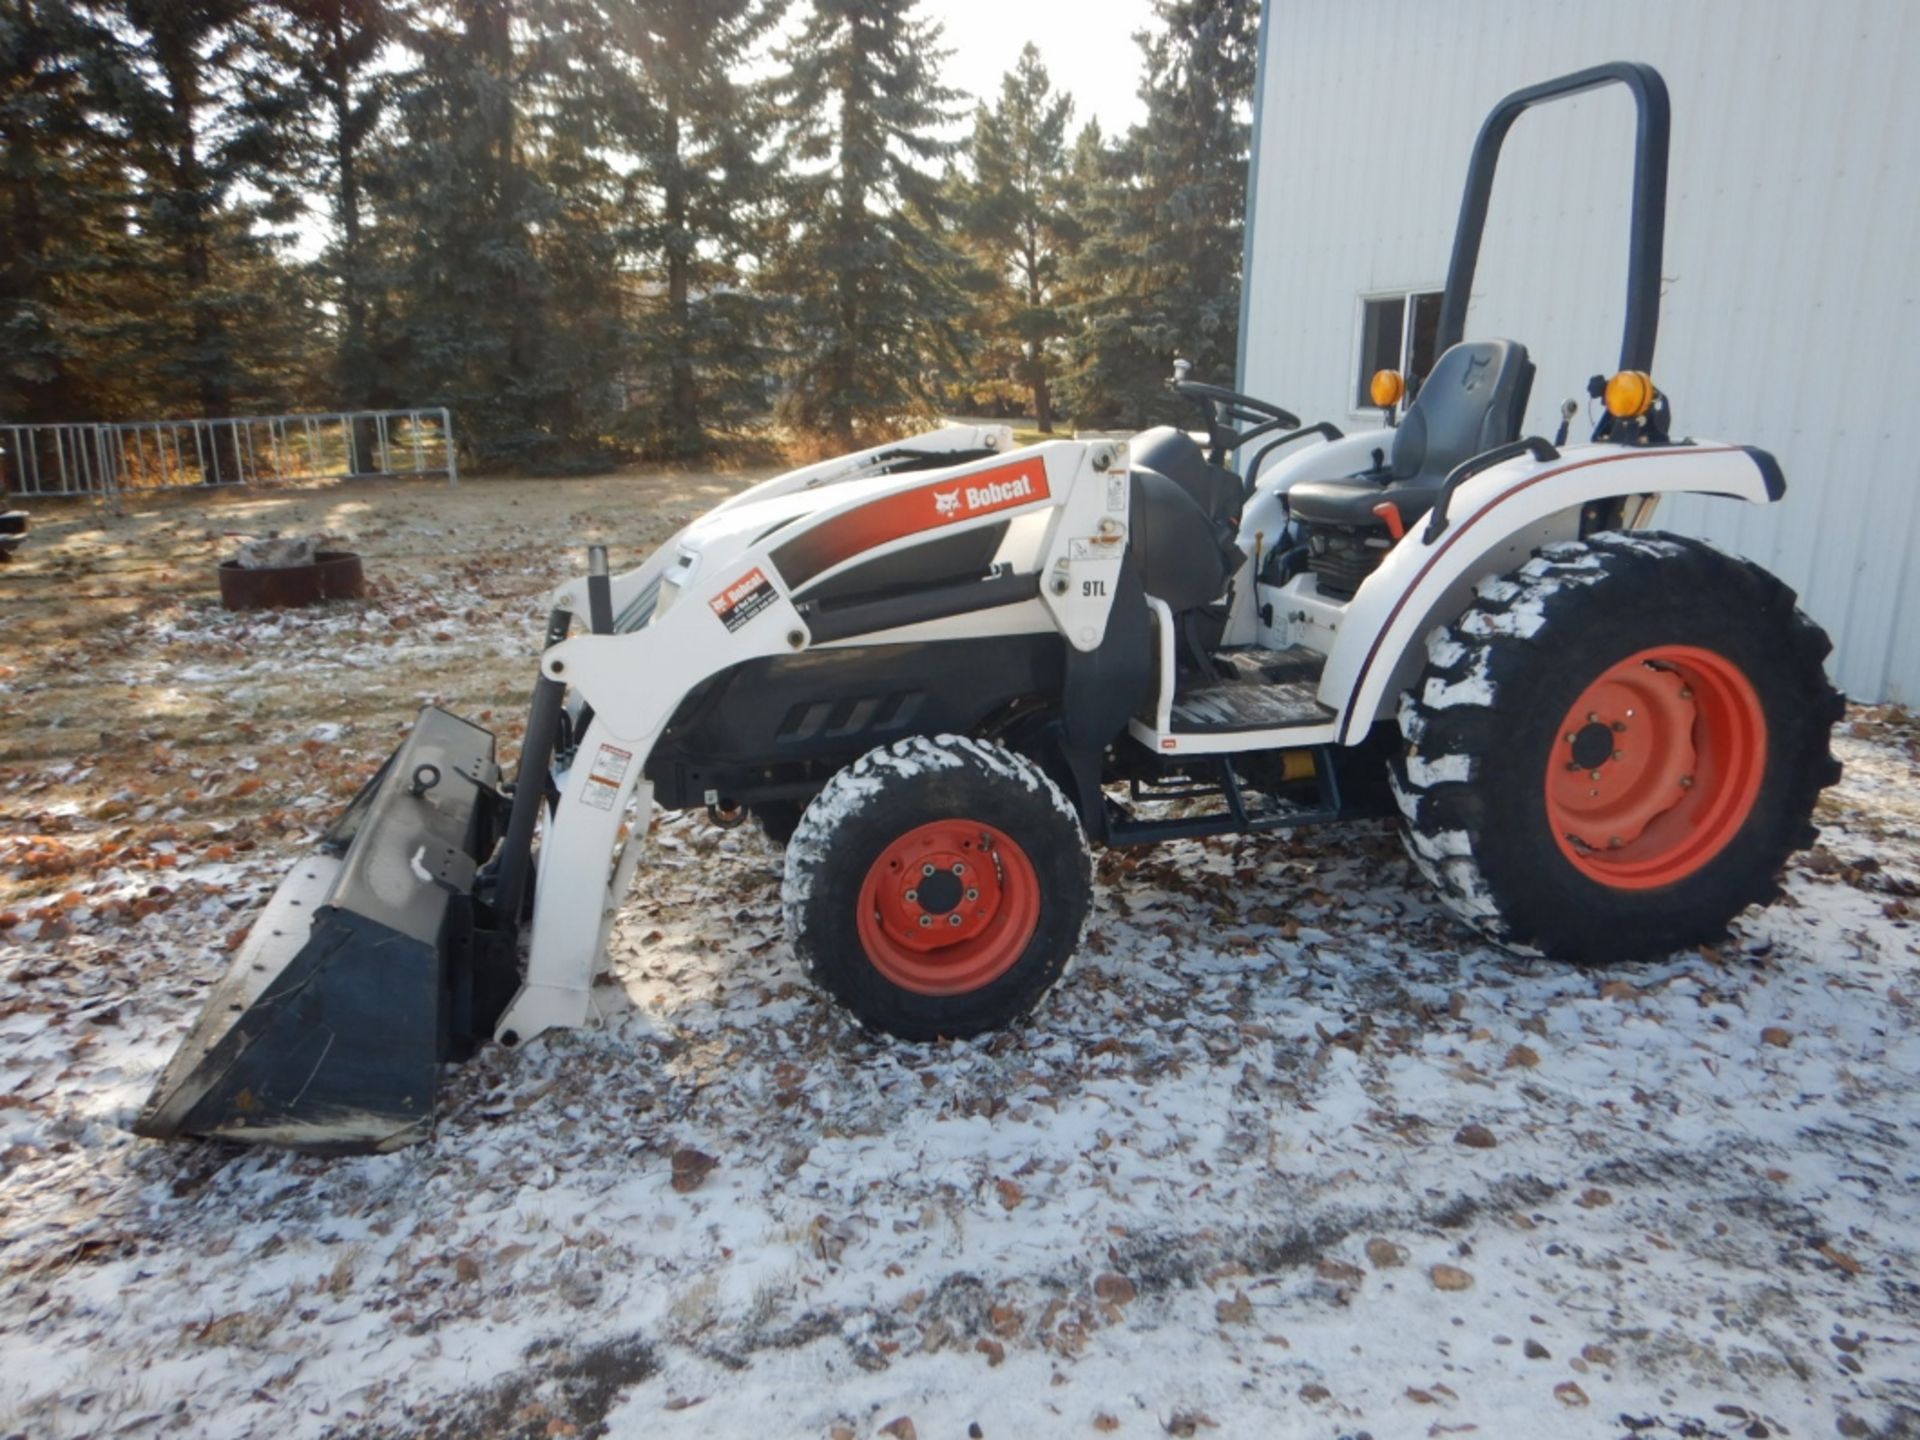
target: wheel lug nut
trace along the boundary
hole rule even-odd
[[[977,889],[973,888],[968,888],[965,893],[965,898],[970,901],[977,901],[979,897],[979,893]]]
[[[929,862],[923,865],[922,872],[924,877],[932,877],[936,872],[935,866]]]
[[[953,927],[958,927],[962,922],[962,918],[957,912],[949,915],[948,924]]]
[[[932,926],[932,917],[924,914],[919,917],[919,923],[923,928]]]
[[[1577,739],[1577,734],[1569,731],[1564,738],[1566,743],[1571,744],[1575,743]]]
[[[1695,783],[1694,777],[1690,776],[1682,776],[1679,781],[1679,785],[1684,789],[1691,789]]]
[[[952,867],[952,873],[956,875],[963,875],[966,871],[963,863],[955,862]]]
[[[1623,721],[1615,721],[1610,728],[1617,733],[1625,732],[1628,727]]]
[[[1625,757],[1625,752],[1620,750],[1615,750],[1612,754],[1611,758],[1615,761],[1622,761]]]
[[[1590,723],[1597,723],[1600,718],[1596,712],[1588,712],[1586,719]]]
[[[904,892],[904,898],[908,903],[917,902],[918,898],[917,890],[910,888]]]
[[[1598,781],[1602,779],[1602,774],[1599,770],[1595,770],[1590,773],[1589,779],[1593,781]]]

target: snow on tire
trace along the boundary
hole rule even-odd
[[[873,750],[836,774],[808,806],[787,846],[782,903],[789,937],[812,977],[867,1025],[911,1041],[968,1036],[1005,1025],[1028,1012],[1060,977],[1079,943],[1090,905],[1092,866],[1074,807],[1037,765],[993,742],[945,735],[910,738]]]
[[[1793,592],[1765,570],[1690,539],[1653,532],[1609,533],[1547,547],[1514,574],[1483,580],[1464,615],[1429,635],[1426,667],[1398,709],[1405,749],[1391,772],[1408,852],[1453,912],[1508,947],[1590,964],[1643,958],[1714,939],[1747,906],[1772,900],[1787,856],[1816,838],[1811,816],[1820,791],[1840,775],[1828,741],[1846,702],[1825,679],[1828,636],[1796,608]]]

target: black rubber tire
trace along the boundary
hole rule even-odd
[[[1767,571],[1691,539],[1655,532],[1609,533],[1547,547],[1516,573],[1480,582],[1475,600],[1457,621],[1430,634],[1426,668],[1398,710],[1405,749],[1391,772],[1408,852],[1454,913],[1507,947],[1590,965],[1644,959],[1719,938],[1741,910],[1775,899],[1785,860],[1817,837],[1811,818],[1820,791],[1840,777],[1829,736],[1846,703],[1824,675],[1827,634],[1796,608],[1794,593]],[[1695,873],[1658,889],[1615,889],[1585,875],[1561,852],[1547,817],[1543,779],[1562,719],[1590,682],[1614,664],[1646,648],[1693,644],[1716,652],[1741,667],[1760,700],[1769,733],[1761,790],[1746,821],[1721,852]]]
[[[785,800],[759,801],[751,807],[751,814],[770,843],[777,847],[783,848],[788,845],[800,822],[804,809],[800,802]]]
[[[788,936],[811,977],[866,1025],[904,1040],[962,1038],[1006,1026],[1031,1010],[1062,975],[1081,938],[1091,901],[1091,863],[1085,838],[1072,804],[1036,764],[992,742],[945,735],[907,739],[873,750],[836,774],[808,807],[787,848],[783,906]],[[948,817],[975,820],[996,827],[1024,850],[1039,882],[1039,917],[1034,933],[1009,970],[975,991],[953,996],[927,996],[894,984],[870,962],[857,930],[858,898],[870,866],[897,837],[925,823]]]

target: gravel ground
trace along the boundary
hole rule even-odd
[[[752,833],[668,817],[613,937],[600,1026],[447,1071],[434,1142],[396,1156],[334,1161],[135,1141],[125,1127],[265,894],[429,699],[486,718],[510,741],[530,682],[543,593],[599,538],[627,564],[739,478],[641,476],[156,501],[124,519],[47,512],[0,586],[10,604],[0,677],[0,1435],[53,1436],[1083,1435],[1435,1436],[1912,1436],[1920,1433],[1920,1026],[1920,725],[1900,711],[1855,710],[1838,746],[1849,773],[1823,804],[1821,847],[1795,860],[1783,902],[1741,918],[1727,943],[1646,966],[1582,972],[1484,949],[1439,912],[1386,825],[1103,855],[1086,950],[1029,1027],[975,1043],[910,1048],[864,1037],[807,986],[779,932],[778,853]],[[246,617],[218,609],[210,569],[238,532],[330,530],[367,556],[373,596],[309,613]]]

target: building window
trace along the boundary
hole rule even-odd
[[[1419,291],[1363,298],[1361,307],[1359,361],[1354,403],[1356,410],[1375,409],[1370,394],[1371,377],[1380,369],[1396,369],[1408,380],[1408,401],[1437,358],[1434,352],[1442,301],[1441,291]]]

